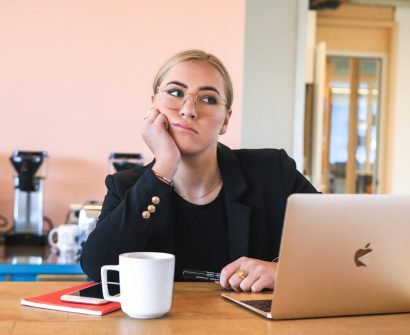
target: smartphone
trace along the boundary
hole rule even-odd
[[[89,304],[94,304],[98,305],[108,303],[108,301],[104,299],[102,289],[102,283],[97,283],[93,285],[83,289],[77,290],[67,294],[61,296],[61,301]],[[109,282],[108,285],[108,290],[110,295],[115,296],[120,293],[120,287],[119,283],[115,283]]]

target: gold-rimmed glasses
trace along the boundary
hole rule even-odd
[[[221,110],[221,106],[228,108],[227,101],[221,98],[218,93],[210,90],[206,90],[195,93],[190,93],[178,87],[173,87],[165,88],[157,87],[157,95],[159,99],[160,104],[167,108],[177,110],[183,109],[182,108],[190,95],[194,99],[196,108],[196,112],[202,115],[213,116],[218,114]]]

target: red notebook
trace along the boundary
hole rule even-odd
[[[26,298],[21,298],[21,304],[28,306],[41,308],[68,312],[85,314],[96,315],[103,315],[119,309],[120,309],[120,304],[117,302],[109,302],[105,304],[100,305],[96,305],[79,303],[73,303],[69,302],[61,301],[60,297],[65,294],[72,292],[79,289],[85,288],[96,283],[93,282],[83,284],[74,286],[61,290],[38,296],[34,297]]]

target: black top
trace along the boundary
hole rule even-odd
[[[218,272],[228,263],[228,239],[226,223],[226,216],[224,202],[224,194],[222,189],[216,199],[210,203],[205,205],[196,205],[189,202],[176,194],[178,211],[177,212],[178,241],[176,251],[176,261],[175,278],[181,281],[182,269],[193,269]]]
[[[283,150],[267,149],[248,149],[232,150],[222,144],[218,144],[217,157],[224,188],[223,204],[224,204],[228,254],[227,264],[243,256],[266,260],[271,260],[278,256],[287,197],[293,193],[313,193],[318,192],[296,168],[296,164]],[[140,251],[149,251],[166,252],[174,254],[178,252],[181,233],[178,229],[178,202],[172,187],[161,181],[151,172],[152,162],[146,166],[125,170],[106,177],[107,191],[100,216],[96,226],[83,247],[81,258],[81,264],[84,271],[93,281],[100,281],[100,270],[102,265],[118,264],[120,253]],[[142,213],[153,203],[155,198],[155,211],[148,217]],[[221,260],[215,258],[210,269],[220,268]],[[214,231],[213,241],[222,231]],[[184,250],[184,253],[189,253],[193,250]]]

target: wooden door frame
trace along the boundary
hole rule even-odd
[[[369,58],[381,59],[381,71],[380,90],[381,94],[379,98],[379,102],[380,106],[379,113],[377,141],[378,145],[377,151],[376,174],[375,172],[376,182],[376,189],[374,193],[388,193],[391,186],[391,159],[392,137],[390,128],[393,123],[392,117],[393,111],[392,106],[391,85],[390,85],[392,73],[388,76],[389,71],[391,71],[392,64],[389,61],[389,57],[383,53],[359,52],[352,52],[327,50],[326,57]]]

